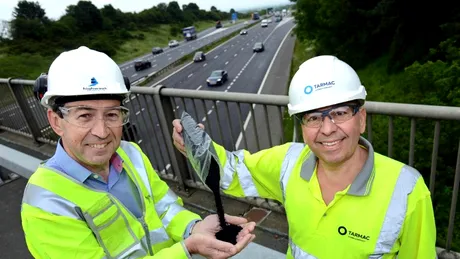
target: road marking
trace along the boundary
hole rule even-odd
[[[203,117],[202,122],[205,122],[206,121],[206,117]]]
[[[224,49],[224,52],[228,51],[226,50],[228,49]]]
[[[208,111],[207,114],[210,115],[211,114],[213,110],[212,109]]]
[[[218,55],[217,55],[213,58],[216,59],[218,58]]]
[[[226,61],[225,64],[226,65],[230,62]]]
[[[189,76],[188,74],[188,78],[192,77],[193,75],[193,74],[192,72]]]
[[[244,50],[244,48],[241,48],[241,50]]]
[[[203,67],[207,66],[207,64],[206,62],[203,66]]]
[[[134,95],[133,95],[131,96],[131,100],[133,100],[137,97]]]
[[[155,64],[151,67],[156,67],[158,65],[156,64]]]
[[[173,59],[171,58],[171,57],[167,59],[169,60]]]
[[[140,111],[137,111],[136,114],[137,117],[140,113]]]
[[[202,88],[202,85],[201,85],[195,90],[198,90]]]
[[[262,82],[257,93],[258,94],[260,94],[262,90],[269,73],[276,58],[280,50],[286,39],[290,34],[290,33],[294,27],[292,27],[287,33],[283,39],[278,47],[277,51],[276,51],[268,68],[266,72]],[[251,113],[250,111],[245,121],[243,128],[244,131],[246,131],[248,125],[251,117]],[[236,143],[236,149],[239,149],[239,146],[242,140],[243,134],[243,132],[240,132],[239,136]],[[255,104],[253,104],[253,109],[255,108]],[[268,38],[270,35],[266,38],[268,39]],[[278,28],[277,26],[275,29]],[[273,29],[272,33],[274,31]]]
[[[132,77],[138,76],[137,75],[137,73],[136,73],[131,76]]]
[[[141,144],[142,143],[142,139],[141,139],[136,143]]]
[[[234,56],[235,58],[237,55],[237,53],[235,53]]]

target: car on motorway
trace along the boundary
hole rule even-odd
[[[162,53],[163,51],[163,49],[159,47],[156,47],[152,48],[152,53],[153,55]]]
[[[256,42],[253,47],[253,52],[260,52],[264,51],[264,46],[263,42]]]
[[[179,46],[179,42],[176,40],[171,40],[170,42],[169,40],[168,46],[171,48]]]
[[[198,51],[194,54],[193,61],[196,62],[200,62],[206,60],[206,57],[203,51]]]
[[[223,70],[214,70],[208,78],[207,80],[207,84],[208,86],[219,85],[223,85],[228,79],[228,75],[227,71]]]
[[[262,19],[261,26],[262,27],[267,27],[268,25],[268,21],[264,19],[263,21]]]
[[[244,29],[240,31],[240,35],[247,35],[248,33],[249,32],[245,29]]]
[[[135,71],[144,70],[142,69],[150,68],[151,66],[151,62],[147,60],[136,60],[134,64]]]

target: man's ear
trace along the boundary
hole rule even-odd
[[[61,125],[62,121],[62,117],[61,119],[58,114],[53,111],[52,109],[48,109],[47,112],[47,117],[50,125],[55,133],[61,137],[63,137],[62,136],[64,132]]]
[[[358,113],[360,120],[360,134],[363,134],[366,130],[366,125],[367,113],[366,109],[362,107],[358,112]]]

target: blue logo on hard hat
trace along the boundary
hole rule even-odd
[[[91,82],[90,86],[94,86],[98,84],[97,80],[93,77],[92,79],[91,77]]]
[[[309,94],[312,93],[313,89],[313,87],[309,85],[304,88],[304,92],[305,94]]]

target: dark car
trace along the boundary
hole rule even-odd
[[[137,71],[142,70],[148,68],[152,67],[151,66],[151,62],[146,60],[136,60],[134,66],[135,70]]]
[[[240,31],[240,35],[247,35],[248,33],[249,32],[245,29],[244,29]]]
[[[253,51],[254,52],[260,52],[264,51],[264,44],[261,42],[257,42],[254,44]]]
[[[221,28],[222,28],[222,24],[221,21],[217,21],[216,23],[216,27],[215,25],[216,29]]]
[[[207,80],[207,85],[209,86],[218,85],[222,85],[228,80],[228,76],[227,71],[223,70],[216,70],[211,73]]]
[[[152,53],[153,55],[158,54],[163,52],[163,49],[159,47],[156,47],[152,48]]]
[[[206,57],[204,53],[205,52],[199,51],[197,52],[196,52],[193,58],[193,59],[194,62],[198,62],[206,60]]]

